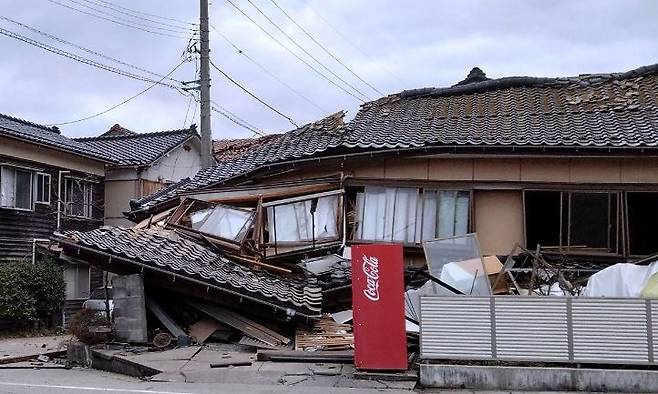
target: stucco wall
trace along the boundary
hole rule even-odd
[[[475,231],[477,232],[481,250],[483,254],[507,255],[516,243],[524,245],[523,212],[523,191],[492,190],[488,191],[479,190],[474,192],[474,210],[473,214]]]
[[[193,177],[201,169],[200,158],[200,152],[196,144],[192,143],[187,143],[170,152],[157,161],[142,173],[142,178],[151,181],[157,181],[174,182],[187,177]]]
[[[139,182],[136,180],[111,180],[106,181],[105,190],[105,224],[112,225],[129,226],[133,223],[123,217],[123,212],[129,210],[129,203],[130,199],[137,198],[139,191]]]
[[[36,163],[41,163],[49,166],[61,168],[99,176],[105,176],[105,164],[102,162],[63,152],[46,147],[15,140],[10,138],[0,137],[0,155],[15,158]]]

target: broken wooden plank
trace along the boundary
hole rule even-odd
[[[243,336],[238,343],[239,345],[253,347],[258,349],[275,350],[281,350],[285,349],[292,350],[292,344],[273,346],[259,340],[251,337],[247,335],[243,335]]]
[[[222,307],[214,305],[209,305],[196,302],[189,302],[190,305],[221,323],[228,325],[243,333],[268,344],[272,346],[276,346],[289,343],[290,339],[271,330],[237,313]]]
[[[190,328],[190,336],[194,338],[197,343],[204,343],[217,329],[221,328],[221,324],[215,320],[211,319],[202,319],[193,324]]]
[[[251,366],[253,362],[249,361],[225,361],[227,362],[212,363],[210,364],[210,368],[224,368],[228,367],[247,366]]]
[[[23,362],[32,360],[36,359],[40,356],[46,356],[51,358],[55,358],[65,356],[67,352],[66,350],[53,350],[55,351],[42,352],[44,353],[27,354],[12,356],[4,357],[0,358],[0,364],[7,364]]]
[[[180,338],[186,338],[187,335],[160,305],[156,300],[148,296],[145,296],[146,306],[158,319],[167,329],[172,335],[180,340]]]
[[[354,350],[342,351],[315,351],[311,352],[299,351],[268,351],[266,350],[257,352],[257,360],[260,361],[296,362],[315,362],[338,363],[352,363],[354,358]]]

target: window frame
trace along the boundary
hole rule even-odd
[[[91,297],[91,266],[87,264],[81,263],[70,263],[66,265],[64,270],[65,284],[65,298],[67,301],[86,300]],[[81,293],[79,288],[76,284],[72,290],[69,286],[70,286],[68,274],[68,271],[75,270],[74,280],[80,278],[79,271],[82,267],[86,269],[87,282],[88,288],[86,289],[86,293],[87,297],[78,297]],[[73,297],[69,298],[69,292],[74,293]]]
[[[351,231],[352,235],[348,242],[353,243],[372,243],[389,242],[401,244],[405,247],[414,248],[421,250],[425,241],[439,239],[438,234],[433,238],[423,239],[425,222],[426,195],[430,192],[438,195],[442,192],[450,192],[454,193],[455,199],[455,218],[457,213],[457,200],[460,195],[465,195],[468,200],[466,206],[466,232],[463,234],[457,234],[453,233],[450,237],[465,235],[473,231],[473,190],[467,187],[436,185],[405,184],[401,185],[387,183],[380,185],[369,183],[363,184],[356,184],[350,187],[357,190],[354,196],[353,206],[355,214],[354,227]],[[406,240],[402,241],[391,239],[376,240],[370,239],[365,239],[359,236],[359,229],[362,219],[358,213],[360,204],[365,204],[366,199],[365,190],[369,187],[376,187],[396,189],[414,189],[418,197],[416,205],[416,231],[420,231],[420,241],[411,243]],[[438,221],[439,215],[437,211],[436,218],[436,222],[434,226],[435,232],[438,231]],[[455,227],[456,221],[452,223]],[[437,210],[439,206],[437,203]]]
[[[51,174],[43,172],[36,172],[36,182],[37,186],[35,190],[35,195],[34,200],[35,204],[51,205],[52,201],[51,196],[52,178]],[[39,196],[38,189],[40,183],[43,188],[42,192],[44,192],[47,196],[47,200],[40,198],[44,196]],[[47,177],[47,183],[44,182]]]
[[[619,256],[624,256],[626,247],[624,238],[626,233],[625,228],[624,212],[626,211],[624,195],[623,191],[619,190],[601,189],[581,189],[530,188],[522,190],[523,196],[523,231],[524,243],[528,248],[528,225],[526,193],[531,192],[553,192],[560,193],[560,226],[558,238],[559,240],[559,245],[544,245],[544,246],[556,248],[559,253],[574,255]],[[611,209],[611,205],[608,208],[608,245],[614,236],[615,241],[614,245],[609,247],[607,251],[603,248],[595,247],[577,247],[578,245],[571,246],[572,232],[571,220],[572,198],[572,194],[605,194],[611,197],[608,204],[616,204],[615,220],[613,220]]]
[[[64,213],[67,217],[83,219],[93,219],[93,184],[97,182],[78,177],[69,176],[64,178]],[[69,190],[69,182],[78,182],[82,187],[82,196],[83,200],[82,205],[82,215],[76,215],[71,212],[72,208],[73,200],[69,201],[71,196],[71,190]]]
[[[7,209],[19,211],[29,212],[33,212],[35,207],[34,176],[37,171],[32,168],[9,164],[0,164],[0,187],[1,189],[3,180],[2,175],[2,170],[5,168],[9,168],[13,171],[14,175],[13,180],[13,188],[14,198],[13,205],[3,205],[0,199],[0,209]],[[30,176],[29,189],[30,187],[30,207],[28,208],[20,207],[16,206],[18,187],[17,179],[16,174],[18,172],[28,173]]]

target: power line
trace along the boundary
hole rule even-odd
[[[133,21],[95,7],[86,4],[75,0],[68,0],[68,2],[73,3],[77,5],[91,10],[96,13],[107,16],[116,20],[121,21],[143,27],[153,29],[175,33],[180,33],[185,34],[193,29],[183,28],[172,29],[164,27],[152,26],[148,24]],[[89,0],[82,0],[88,3],[90,3]]]
[[[248,59],[252,63],[258,67],[264,72],[277,81],[292,92],[304,100],[323,113],[327,113],[330,112],[321,107],[313,101],[291,86],[284,81],[261,64],[248,55],[245,51],[240,48],[231,40],[225,35],[211,24],[210,25],[213,30],[214,30],[226,41],[241,55]]]
[[[317,40],[306,30],[298,23],[280,6],[279,6],[275,0],[270,0],[274,5],[278,9],[296,26],[317,45],[328,55],[341,65],[348,71],[358,79],[369,87],[377,93],[383,96],[384,94],[372,85],[365,80],[355,72],[351,69]]]
[[[92,0],[83,0],[83,1],[114,11],[114,12],[128,16],[132,18],[143,20],[151,23],[170,27],[181,30],[193,31],[195,29],[191,29],[188,27],[183,27],[172,24],[165,22],[158,21],[153,19],[150,19],[144,16],[136,16],[130,13],[123,11],[115,5],[109,5],[112,3],[104,2],[99,2]]]
[[[143,28],[133,25],[125,23],[109,18],[105,17],[101,15],[94,14],[68,5],[55,0],[46,0],[50,2],[77,12],[113,23],[134,29],[153,34],[169,37],[183,39],[188,39],[188,37],[159,32]]]
[[[290,117],[284,114],[260,98],[239,83],[218,67],[210,59],[210,65],[215,69],[221,73],[227,79],[249,95],[256,100],[274,112],[287,120],[292,124],[297,127],[299,127],[297,123]]]
[[[152,75],[159,78],[163,77],[163,75],[156,73],[111,57],[90,49],[81,46],[68,41],[19,22],[4,16],[0,15],[0,19],[4,20],[24,28],[38,34],[56,41],[73,47],[107,60],[112,61],[130,68]],[[178,83],[182,83],[181,81],[170,78],[165,78]]]
[[[373,58],[357,45],[348,37],[345,35],[336,27],[319,12],[312,7],[307,1],[304,1],[307,7],[331,29],[334,33],[345,41],[349,45],[361,54],[365,58],[373,62],[380,68],[385,71],[396,79],[401,83],[406,84],[406,82],[384,65],[376,62]]]
[[[371,98],[362,92],[354,86],[345,80],[328,67],[314,56],[296,41],[282,28],[262,11],[258,6],[254,4],[251,0],[247,0],[261,15],[292,43],[324,69],[344,84],[363,97],[367,100],[371,100]]]
[[[174,85],[131,73],[127,71],[103,64],[89,59],[63,50],[40,42],[11,31],[1,28],[0,29],[0,34],[10,37],[53,53],[90,66],[114,73],[119,75],[138,80],[157,84],[175,89],[179,88]]]
[[[280,46],[290,53],[297,59],[308,67],[317,74],[339,89],[361,102],[364,102],[364,100],[335,82],[335,81],[327,76],[305,60],[301,58],[298,54],[293,51],[270,33],[259,24],[234,3],[230,0],[226,1],[235,8],[239,12],[244,16],[253,24],[266,35]]]
[[[136,94],[105,110],[89,116],[82,118],[76,120],[58,123],[49,124],[49,126],[58,126],[71,124],[80,122],[84,121],[100,116],[109,112],[125,104],[147,92],[164,80],[167,77],[175,72],[180,66],[186,62],[186,60],[183,60],[159,81],[153,83],[146,88]]]
[[[227,113],[225,112],[221,109],[214,106],[210,106],[213,111],[218,113],[237,125],[246,129],[254,133],[254,135],[260,135],[262,136],[265,135],[261,132],[246,125],[235,119]]]
[[[221,106],[217,103],[211,99],[211,103],[218,108],[230,115],[237,120],[248,126],[252,129],[253,129],[257,130],[258,134],[262,135],[266,135],[265,134],[261,129],[249,122],[245,120],[233,112],[224,107]]]
[[[182,24],[197,26],[197,24],[181,20],[168,17],[164,17],[159,15],[143,12],[124,7],[113,3],[108,1],[100,0],[98,0],[102,3],[104,3],[133,13],[143,15],[171,21],[176,22]]]

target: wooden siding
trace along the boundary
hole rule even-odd
[[[51,237],[56,228],[57,218],[57,187],[59,171],[64,169],[26,162],[24,166],[35,167],[51,175],[50,196],[50,205],[35,203],[33,211],[28,211],[5,208],[0,208],[0,261],[14,260],[26,258],[31,258],[33,239],[38,238],[45,239]],[[92,213],[92,219],[78,218],[70,218],[62,213],[61,220],[61,230],[91,230],[103,225],[104,189],[103,182],[94,183],[92,199],[93,204]],[[81,177],[85,178],[90,175],[73,171],[65,176]],[[0,156],[0,160],[19,165],[22,163],[12,158],[4,158]],[[102,182],[102,177],[97,179]]]

